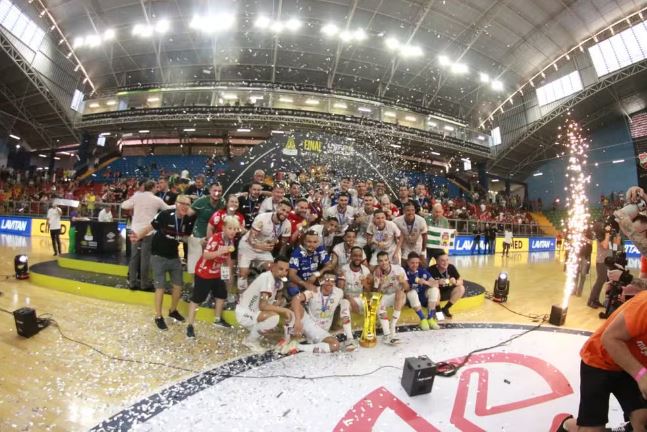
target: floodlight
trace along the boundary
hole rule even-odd
[[[28,256],[23,254],[19,255],[16,255],[14,259],[14,265],[15,275],[16,279],[20,279],[20,280],[29,278],[29,273]]]
[[[490,78],[488,74],[484,73],[480,72],[482,73],[479,73],[480,82],[483,83],[488,83],[490,80]]]
[[[331,23],[325,25],[321,28],[321,32],[325,35],[331,37],[335,35],[339,32],[339,28],[335,25]]]
[[[445,125],[444,128],[446,131],[450,131],[450,132],[455,130],[455,128],[454,127],[449,125]]]
[[[85,40],[85,44],[90,47],[93,48],[99,46],[102,42],[101,38],[97,35],[88,35]]]
[[[441,66],[447,66],[451,64],[451,63],[450,59],[446,56],[445,55],[442,55],[438,56],[438,61]]]
[[[269,27],[271,20],[267,17],[263,16],[259,16],[254,23],[254,26],[261,29],[265,29]]]
[[[105,31],[103,35],[103,40],[106,41],[114,39],[116,36],[116,31],[113,29],[109,29]]]
[[[288,20],[286,24],[288,30],[293,31],[297,31],[302,25],[302,21],[297,18],[293,17]]]
[[[285,25],[281,22],[279,21],[275,21],[271,24],[270,29],[271,31],[275,33],[280,33],[285,29]]]
[[[161,19],[156,23],[154,28],[157,33],[163,34],[169,31],[171,25],[169,20],[165,19]]]
[[[81,47],[84,46],[85,42],[85,39],[82,37],[75,37],[73,43],[73,48],[76,49]]]
[[[494,285],[493,296],[493,300],[496,302],[502,303],[506,302],[509,294],[509,281],[508,274],[504,272],[501,272]]]
[[[393,50],[398,48],[400,46],[400,42],[395,38],[394,37],[390,37],[385,40],[386,47]]]
[[[339,35],[340,39],[345,42],[351,41],[353,38],[353,33],[349,32],[351,31],[343,30]]]
[[[503,84],[501,81],[495,80],[491,82],[491,85],[492,89],[496,91],[502,91],[503,89]]]
[[[463,74],[468,72],[468,66],[462,63],[453,63],[451,67],[451,72],[458,74]]]
[[[362,29],[357,29],[353,34],[355,40],[360,41],[366,40],[367,36],[366,32]]]

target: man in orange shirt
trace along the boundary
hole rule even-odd
[[[577,419],[570,417],[563,421],[560,431],[604,431],[608,419],[609,397],[612,393],[620,404],[626,417],[630,420],[634,431],[647,431],[647,292],[643,291],[617,309],[607,320],[586,342],[580,352],[582,358],[580,372],[580,401]],[[627,272],[615,270],[607,272],[611,281],[620,281],[624,284],[631,283],[643,289],[647,288],[647,280],[634,278]]]

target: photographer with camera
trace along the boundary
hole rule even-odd
[[[598,243],[596,257],[596,280],[591,290],[587,305],[594,309],[605,306],[599,300],[600,294],[604,284],[607,280],[607,268],[605,264],[605,259],[613,256],[614,251],[617,250],[620,241],[620,237],[616,231],[612,227],[610,220],[605,222],[602,229],[602,223],[596,223],[595,231]]]

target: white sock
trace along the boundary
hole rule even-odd
[[[389,321],[386,319],[380,319],[380,322],[383,332],[384,335],[388,335],[390,334]]]
[[[353,340],[353,336],[351,319],[350,304],[348,300],[342,298],[340,305],[341,309],[340,314],[342,321],[343,330],[347,340]]]
[[[398,310],[394,310],[393,312],[391,321],[390,326],[390,334],[395,335],[396,333],[396,324],[398,320],[400,315],[400,311]]]
[[[330,347],[327,343],[323,342],[319,342],[321,343],[313,344],[301,344],[297,346],[297,349],[304,352],[315,353],[329,353],[330,351]]]

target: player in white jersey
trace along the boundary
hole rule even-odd
[[[372,248],[373,252],[370,261],[371,266],[377,265],[377,257],[381,251],[387,253],[391,263],[400,265],[400,248],[402,240],[401,234],[399,229],[393,222],[386,219],[386,213],[382,210],[376,210],[373,214],[373,219],[366,232],[367,243]]]
[[[377,266],[374,272],[374,288],[383,294],[378,312],[378,317],[380,321],[383,332],[383,339],[385,343],[393,345],[399,343],[399,339],[395,338],[396,332],[396,325],[400,315],[401,310],[405,302],[405,292],[409,290],[409,286],[407,280],[405,270],[398,264],[391,263],[387,252],[382,251],[377,254]],[[390,324],[389,324],[387,307],[393,306],[393,312]]]
[[[420,256],[422,262],[427,262],[425,258],[427,234],[428,227],[424,218],[416,214],[415,205],[411,200],[403,205],[403,210],[404,214],[394,219],[394,224],[399,228],[402,237],[401,248],[401,253],[402,265],[404,266],[410,253],[414,252]]]
[[[356,245],[356,231],[349,229],[344,233],[343,242],[339,243],[332,248],[331,260],[334,271],[338,274],[340,274],[343,267],[350,262],[351,251]],[[363,260],[367,260],[365,254],[363,256]]]
[[[344,332],[346,336],[346,345],[352,345],[357,348],[357,342],[353,336],[351,321],[351,312],[364,314],[364,304],[361,295],[364,291],[370,291],[372,284],[372,279],[369,268],[362,264],[365,260],[364,251],[359,246],[354,246],[351,251],[350,259],[348,263],[342,267],[340,274],[338,276],[338,285],[344,292],[344,298],[349,301],[350,308],[341,311],[341,316]]]
[[[363,197],[363,207],[358,210],[354,220],[356,226],[358,231],[356,242],[357,246],[363,247],[367,245],[366,235],[367,227],[371,224],[374,212],[376,211],[375,205],[375,198],[370,194],[365,194]]]
[[[298,337],[302,334],[307,339],[307,344],[297,344],[293,339],[287,348],[282,350],[283,353],[294,350],[317,353],[337,352],[340,347],[337,338],[329,333],[336,309],[340,306],[342,314],[347,314],[350,307],[349,301],[344,298],[344,291],[335,286],[336,276],[331,272],[327,272],[322,275],[321,284],[316,291],[307,290],[294,297],[292,301],[292,309],[295,315],[295,324],[292,331],[294,336]],[[347,350],[353,350],[355,345],[347,345]]]
[[[270,213],[260,213],[254,220],[251,228],[241,239],[239,243],[238,252],[239,279],[238,284],[239,291],[244,291],[247,287],[248,282],[249,268],[252,261],[257,261],[263,263],[271,263],[273,259],[272,255],[272,251],[279,248],[279,256],[289,241],[291,234],[291,224],[287,217],[291,209],[290,201],[284,200],[278,205],[276,212]]]
[[[277,293],[283,288],[283,280],[288,274],[288,258],[278,256],[268,271],[261,273],[241,295],[235,312],[238,323],[249,330],[250,334],[243,340],[243,344],[255,352],[261,352],[265,350],[260,344],[260,336],[274,329],[279,324],[279,315],[283,315],[285,322],[294,322],[294,314],[290,309],[274,305]]]
[[[355,216],[356,210],[355,208],[349,205],[350,195],[348,192],[340,192],[338,199],[337,204],[327,209],[324,214],[325,218],[333,217],[338,220],[341,232],[344,233],[353,222]]]

